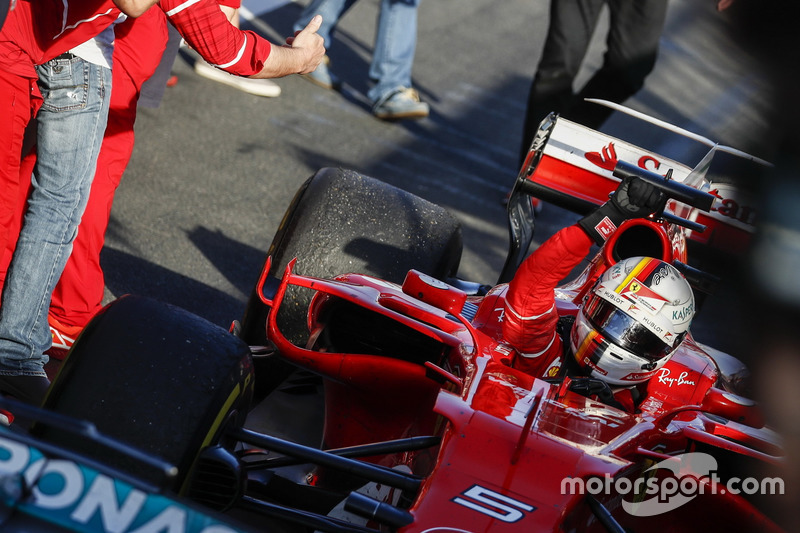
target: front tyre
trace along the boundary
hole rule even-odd
[[[220,441],[223,424],[242,422],[252,396],[253,368],[248,345],[225,330],[185,310],[149,298],[125,296],[105,307],[87,326],[76,342],[51,386],[44,408],[94,423],[100,432],[166,460],[179,468],[173,490],[179,492],[201,450]],[[149,477],[127,459],[111,450],[91,449],[91,444],[51,428],[33,427],[46,439],[81,452],[136,475]]]
[[[268,250],[273,261],[270,275],[279,277],[289,261],[298,258],[294,273],[321,278],[329,278],[348,273],[366,274],[400,284],[409,270],[416,269],[441,280],[456,274],[462,251],[461,227],[457,219],[445,209],[406,191],[350,170],[323,168],[303,184],[287,210]],[[300,342],[308,336],[306,316],[312,292],[289,288],[277,320],[282,331],[292,342]],[[251,346],[268,344],[265,327],[268,309],[254,292],[249,299],[242,322],[241,337]],[[292,369],[279,359],[256,359],[257,397],[270,392]]]

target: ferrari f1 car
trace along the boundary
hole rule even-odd
[[[132,296],[121,297],[94,319],[75,343],[40,410],[4,401],[30,428],[0,431],[0,460],[3,531],[29,531],[32,523],[74,531],[325,531],[329,532],[632,531],[781,531],[770,513],[769,497],[783,489],[778,470],[784,459],[779,439],[767,426],[757,404],[745,396],[746,369],[735,359],[688,336],[648,385],[646,397],[634,414],[619,410],[598,400],[599,382],[586,377],[532,377],[511,367],[514,351],[500,335],[506,287],[533,240],[534,197],[583,212],[604,201],[622,177],[636,176],[660,187],[671,200],[662,214],[625,222],[576,277],[556,290],[559,314],[574,316],[591,285],[611,265],[629,256],[657,257],[678,266],[699,293],[710,292],[715,278],[689,265],[688,241],[719,247],[739,240],[748,227],[721,214],[732,189],[710,185],[704,173],[714,152],[727,151],[748,160],[749,156],[715,145],[695,169],[553,115],[544,121],[509,197],[510,252],[498,282],[486,284],[456,278],[462,243],[459,223],[448,211],[380,181],[341,169],[321,169],[300,188],[280,225],[243,319],[227,331],[167,304]],[[248,428],[248,412],[272,398],[297,375],[315,377],[324,405],[322,414],[297,417],[296,424],[319,419],[320,443],[311,446]]]

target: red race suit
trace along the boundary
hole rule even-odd
[[[589,253],[593,241],[580,226],[574,225],[562,229],[537,248],[521,265],[510,283],[506,297],[503,324],[503,338],[519,352],[513,366],[535,377],[553,377],[560,368],[564,351],[563,342],[556,329],[556,325],[559,318],[555,303],[554,289]]]

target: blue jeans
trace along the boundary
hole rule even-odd
[[[111,83],[111,70],[75,58],[69,59],[55,59],[38,67],[39,83],[45,101],[37,116],[37,159],[27,211],[5,283],[0,308],[0,375],[45,375],[43,368],[48,359],[44,352],[52,345],[47,317],[51,295],[69,256],[82,214],[86,205],[107,120]]]
[[[368,77],[375,83],[366,96],[374,103],[386,95],[400,88],[412,86],[411,75],[417,36],[417,9],[420,0],[381,0],[375,47]],[[324,18],[318,34],[324,39],[326,48],[330,48],[331,35],[341,17],[357,0],[312,0],[303,11],[295,25],[295,30],[299,31],[305,27],[314,15],[319,14]]]

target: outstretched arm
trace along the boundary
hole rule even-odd
[[[257,78],[271,78],[313,71],[325,54],[323,39],[316,33],[321,23],[321,17],[315,17],[306,28],[291,39],[291,44],[283,47],[274,45],[253,31],[241,30],[233,25],[215,0],[159,0],[159,6],[166,14],[171,24],[177,29],[188,45],[198,53],[210,64],[235,75]]]
[[[251,77],[258,78],[271,78],[285,76],[291,74],[308,74],[317,68],[325,53],[323,39],[317,33],[323,20],[320,15],[316,15],[305,28],[294,36],[286,39],[287,44],[281,47],[273,46],[270,54],[265,62],[262,71]]]

